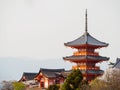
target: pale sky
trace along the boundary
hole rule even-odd
[[[38,60],[46,59],[63,58],[61,57],[72,55],[73,51],[76,51],[66,47],[65,48],[64,43],[71,41],[79,37],[84,33],[85,28],[85,9],[88,9],[88,32],[97,39],[104,42],[109,43],[109,47],[98,50],[102,56],[106,56],[110,57],[110,61],[111,61],[115,62],[115,58],[120,57],[120,52],[119,48],[120,44],[119,38],[120,40],[120,0],[0,0],[0,57],[2,58],[6,58],[10,57],[15,58],[21,58],[40,59]],[[1,69],[2,62],[1,60],[0,65],[1,63],[0,67]],[[3,65],[6,66],[6,64]]]

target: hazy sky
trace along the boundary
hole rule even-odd
[[[88,11],[88,32],[93,36],[99,40],[110,44],[107,48],[100,49],[100,55],[107,56],[111,58],[110,60],[114,62],[117,57],[120,57],[120,52],[119,48],[120,44],[119,38],[120,40],[120,0],[0,0],[0,57],[4,58],[8,57],[17,58],[23,58],[40,59],[38,60],[46,59],[63,58],[61,57],[72,55],[73,50],[70,48],[66,48],[64,45],[65,42],[71,41],[79,37],[84,33],[85,27],[85,10],[87,7]],[[0,65],[1,63],[0,67],[1,69],[2,62],[1,60]],[[5,62],[4,65],[6,66]]]

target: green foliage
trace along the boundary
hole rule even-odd
[[[25,85],[23,83],[19,82],[14,82],[13,84],[14,90],[25,90]]]
[[[47,90],[59,90],[60,86],[56,84],[52,85],[50,85]]]
[[[90,88],[89,84],[87,80],[82,80],[82,81],[79,87],[81,88],[79,89],[77,90],[90,90]]]
[[[81,83],[83,79],[83,77],[81,72],[78,68],[77,70],[74,70],[70,73],[72,74],[69,74],[61,88],[61,90],[77,90],[75,89],[80,90],[77,88],[79,88]]]

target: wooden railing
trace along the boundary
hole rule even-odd
[[[100,67],[98,66],[93,67],[89,66],[72,66],[72,69],[76,69],[85,70],[100,70]]]
[[[74,52],[75,57],[76,56],[83,55],[91,55],[98,56],[100,54],[97,52]]]

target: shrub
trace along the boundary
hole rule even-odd
[[[25,90],[25,85],[23,83],[19,82],[14,82],[13,84],[14,90]]]
[[[56,84],[52,85],[50,85],[47,90],[59,90],[60,86]]]

